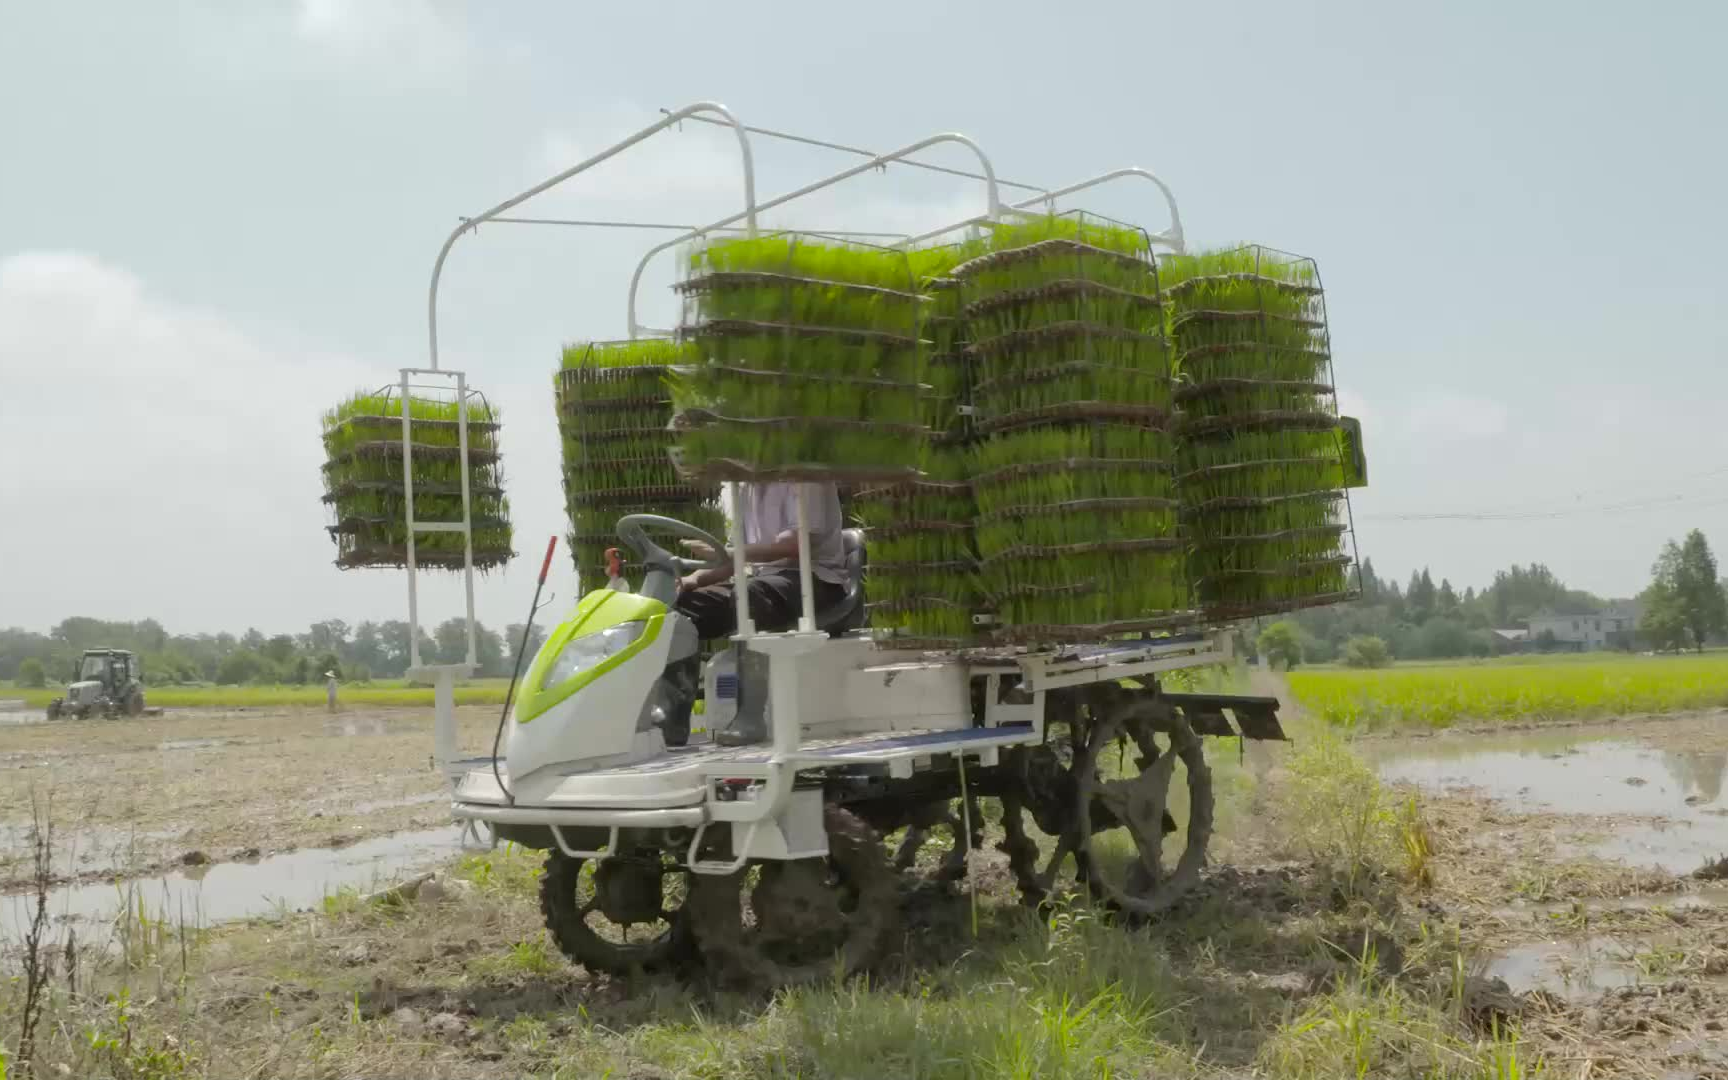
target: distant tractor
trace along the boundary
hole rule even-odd
[[[146,710],[140,663],[131,651],[113,649],[90,649],[83,653],[75,680],[67,686],[65,696],[51,701],[47,707],[47,718],[53,720],[68,715],[82,719],[98,712],[110,718],[120,715],[138,716]]]

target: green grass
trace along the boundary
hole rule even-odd
[[[326,688],[322,684],[302,686],[244,686],[146,687],[146,701],[150,707],[189,708],[220,708],[285,706],[326,706]],[[338,701],[341,706],[432,706],[434,690],[429,687],[410,687],[402,680],[377,680],[367,684],[345,684],[339,687]],[[503,704],[508,679],[477,679],[454,688],[455,701],[458,705]],[[22,700],[27,707],[40,708],[64,693],[63,688],[27,689],[0,686],[0,700]]]
[[[1629,657],[1606,655],[1399,667],[1375,671],[1333,670],[1298,670],[1288,675],[1289,686],[1303,707],[1334,726],[1371,729],[1410,726],[1440,728],[1467,721],[1501,722],[1670,712],[1728,706],[1728,653],[1707,653],[1700,656],[1664,657]]]

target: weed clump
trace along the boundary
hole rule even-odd
[[[675,369],[693,363],[697,352],[691,344],[651,339],[645,340],[583,343],[566,347],[554,383],[561,440],[565,497],[570,524],[569,542],[574,563],[586,579],[597,580],[606,574],[605,551],[620,544],[615,528],[620,517],[636,513],[663,514],[722,536],[725,526],[715,485],[691,484],[676,473],[671,453],[676,437],[671,427],[673,407],[670,383]],[[671,535],[648,533],[663,546],[674,542]]]
[[[398,389],[387,388],[374,393],[359,393],[324,414],[321,433],[325,450],[323,502],[330,507],[333,523],[326,527],[338,549],[336,563],[340,568],[407,565],[408,501],[405,484],[403,414],[406,403],[412,454],[412,514],[416,523],[460,523],[463,515],[463,466],[461,443],[465,425],[467,440],[467,480],[474,568],[491,570],[513,557],[509,507],[503,491],[498,437],[498,412],[476,392],[470,391],[464,426],[458,401],[411,394],[405,400]],[[455,569],[464,567],[464,540],[461,532],[431,531],[413,537],[416,566]]]

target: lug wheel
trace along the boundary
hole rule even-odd
[[[1082,863],[1091,894],[1133,918],[1148,918],[1168,909],[1199,882],[1213,825],[1213,792],[1201,738],[1156,697],[1130,697],[1102,703],[1076,764],[1078,832],[1087,839],[1088,858]],[[1188,793],[1186,820],[1180,827],[1166,808],[1179,767]],[[1179,833],[1180,851],[1173,867],[1165,868],[1163,854],[1167,835]],[[1126,832],[1126,845],[1120,839],[1123,833],[1099,831],[1093,824],[1100,815]]]
[[[685,905],[687,873],[658,851],[595,860],[571,857],[553,849],[548,855],[541,881],[541,905],[548,932],[567,958],[589,970],[617,975],[670,971],[685,966],[695,958]]]
[[[1024,903],[1040,905],[1065,888],[1085,889],[1093,898],[1136,920],[1165,911],[1198,882],[1212,828],[1213,799],[1210,775],[1200,738],[1153,694],[1100,685],[1073,696],[1052,712],[1063,721],[1045,745],[1018,751],[1012,761],[1016,781],[1002,799],[1005,838],[999,846],[1007,855]],[[1184,779],[1188,798],[1185,821],[1179,824],[1168,808],[1170,793],[1178,774]],[[1173,869],[1164,866],[1165,839],[1178,832],[1181,849]],[[1070,857],[1074,876],[1065,877]]]
[[[846,977],[868,970],[891,948],[899,928],[898,887],[878,834],[855,815],[831,806],[824,814],[830,852],[826,858],[753,864],[731,875],[692,875],[689,903],[696,940],[706,964],[719,979],[765,988],[806,984],[840,971]]]
[[[933,839],[939,842],[944,835],[949,839],[946,848],[933,867],[927,865],[919,880],[948,885],[965,878],[967,846],[975,849],[981,846],[983,822],[976,798],[972,798],[965,809],[957,801],[939,800],[914,808],[893,856],[893,868],[903,873],[918,870],[919,855]],[[965,817],[969,813],[972,830],[969,845],[966,833]]]

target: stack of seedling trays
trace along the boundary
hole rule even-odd
[[[645,340],[584,343],[567,347],[555,382],[567,508],[571,525],[569,543],[577,568],[591,584],[606,576],[605,550],[622,546],[615,527],[622,516],[639,513],[664,515],[723,536],[725,526],[715,487],[688,484],[677,475],[669,452],[675,436],[670,428],[673,411],[669,381],[672,369],[691,360],[692,348],[668,340]],[[676,537],[648,533],[663,545],[675,545]]]
[[[923,292],[929,299],[920,333],[926,352],[922,420],[930,433],[917,480],[859,490],[851,509],[867,530],[870,555],[866,588],[872,628],[880,645],[904,649],[955,649],[971,643],[977,598],[976,575],[977,555],[972,533],[975,508],[967,475],[969,428],[961,411],[967,392],[960,282],[946,275],[963,258],[960,246],[948,246],[911,252]]]
[[[376,393],[361,393],[326,413],[321,424],[327,461],[323,466],[324,500],[335,519],[327,528],[337,548],[336,564],[343,568],[376,566],[399,567],[407,564],[408,533],[403,455],[402,396],[390,388]],[[407,399],[412,445],[413,512],[416,523],[460,523],[463,519],[461,429],[457,402],[413,395]],[[513,556],[507,500],[502,490],[497,415],[479,394],[470,394],[467,410],[467,462],[473,567],[483,570],[501,566]],[[421,568],[462,569],[466,561],[461,531],[429,531],[415,536],[415,564]]]
[[[1189,617],[1172,470],[1172,383],[1157,277],[1145,232],[1085,214],[1067,214],[996,228],[991,252],[955,269],[964,291],[974,429],[980,437],[970,450],[980,588],[994,610],[994,636],[998,642],[1034,645],[1101,638],[1171,626]]]
[[[843,485],[902,480],[916,476],[925,439],[919,386],[923,356],[918,337],[921,300],[906,253],[801,234],[714,239],[690,252],[687,277],[676,286],[686,297],[680,339],[694,347],[694,364],[677,385],[680,469],[689,477],[709,481],[825,481]]]
[[[1218,620],[1274,613],[1349,599],[1345,449],[1333,391],[1322,288],[1313,261],[1252,245],[1229,251],[1170,257],[1160,263],[1177,363],[1180,423],[1178,484],[1192,579],[1207,616]]]

